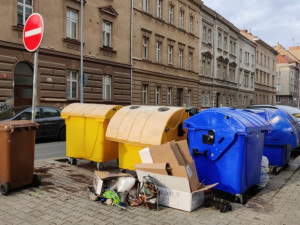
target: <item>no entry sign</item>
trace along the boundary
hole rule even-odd
[[[35,51],[39,46],[42,40],[44,32],[44,24],[43,19],[41,15],[37,13],[33,13],[35,14],[30,15],[26,22],[23,32],[23,39],[24,45],[27,50],[31,52]]]

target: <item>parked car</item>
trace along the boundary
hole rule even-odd
[[[36,139],[53,138],[58,138],[61,140],[66,140],[66,128],[64,119],[60,117],[61,110],[53,107],[45,106],[36,106],[36,121],[39,125],[36,134]],[[17,120],[31,120],[32,108],[31,106],[17,106],[10,109],[0,113],[0,121]]]
[[[293,116],[300,125],[300,109],[294,107],[283,105],[274,105],[262,104],[260,105],[251,105],[247,107],[250,108],[268,108],[281,109],[285,111],[287,113]]]

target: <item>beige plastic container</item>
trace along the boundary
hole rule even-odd
[[[148,106],[127,106],[119,110],[113,117],[110,122],[106,131],[106,139],[120,143],[119,144],[119,167],[125,169],[134,170],[135,163],[142,163],[138,152],[142,149],[149,146],[162,144],[176,139],[176,141],[186,139],[186,132],[182,127],[183,121],[189,117],[184,108],[180,107],[149,106]]]

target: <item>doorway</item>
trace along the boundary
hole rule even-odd
[[[182,97],[183,89],[181,88],[177,88],[177,93],[176,106],[182,106]]]
[[[33,69],[31,65],[29,63],[25,62],[21,62],[16,65],[14,73],[14,106],[27,105],[31,105],[32,103],[33,82]]]

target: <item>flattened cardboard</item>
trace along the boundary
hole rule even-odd
[[[136,164],[135,166],[135,170],[141,170],[143,171],[155,173],[164,175],[168,175],[167,169],[168,171],[167,164],[165,163],[142,163],[140,164]]]
[[[120,177],[128,177],[132,176],[130,174],[120,173],[112,173],[105,171],[97,171],[95,170],[94,172],[93,185],[95,192],[97,195],[101,195],[103,187],[103,184],[105,180],[107,180]]]
[[[153,160],[150,153],[150,149],[149,148],[145,148],[141,150],[140,149],[139,153],[142,163],[153,163]]]
[[[192,211],[203,205],[204,201],[204,195],[203,191],[213,187],[217,185],[217,184],[208,185],[201,188],[193,192],[190,191],[190,184],[188,178],[170,176],[159,174],[144,171],[140,170],[136,170],[138,177],[138,179],[142,182],[144,176],[148,176],[149,175],[153,177],[160,191],[159,204],[170,207],[182,210],[188,211]]]

